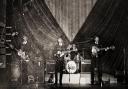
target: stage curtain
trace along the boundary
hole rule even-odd
[[[79,31],[74,40],[75,41],[73,42],[78,44],[79,49],[80,49],[84,48],[88,50],[83,50],[88,53],[89,53],[91,44],[93,43],[93,37],[96,36],[96,35],[100,37],[100,41],[102,45],[102,47],[105,47],[113,45],[115,46],[115,50],[111,51],[113,50],[108,51],[103,55],[102,56],[103,70],[107,72],[109,72],[113,73],[116,71],[124,71],[122,70],[127,69],[126,67],[127,62],[128,42],[127,38],[128,28],[127,23],[128,25],[127,15],[128,17],[127,8],[127,4],[128,4],[126,0],[98,0],[94,7],[90,13],[87,19],[84,24]],[[90,58],[91,60],[91,58],[90,54],[88,54]],[[81,45],[83,46],[79,46],[79,45],[83,44]]]
[[[1,27],[5,27],[6,23],[6,0],[0,0],[0,25]]]
[[[53,51],[59,37],[61,37],[64,41],[64,45],[66,46],[69,42],[69,41],[60,27],[52,15],[49,9],[46,5],[44,1],[45,0],[31,0],[29,3],[23,4],[22,11],[20,8],[20,10],[16,8],[17,9],[14,9],[13,21],[14,27],[13,31],[16,32],[20,33],[19,34],[13,37],[13,41],[12,43],[17,50],[21,50],[20,49],[24,52],[25,52],[26,56],[28,56],[29,62],[24,63],[28,66],[22,66],[21,74],[22,72],[23,74],[23,76],[33,75],[34,77],[39,79],[39,81],[43,81],[44,79],[44,74],[46,66],[46,61],[49,60],[54,60],[53,57]],[[22,60],[24,59],[20,57],[16,51],[14,51],[13,54],[13,61],[17,61],[18,63],[22,65],[20,60]],[[23,44],[24,39],[22,38],[26,37],[27,39],[27,43],[25,44]],[[25,70],[25,75],[24,73],[22,70]]]
[[[21,12],[17,10],[14,12],[16,12],[16,16],[14,16],[14,25],[16,25],[15,29],[18,31],[19,31],[20,37],[18,38],[13,38],[16,39],[20,39],[19,42],[17,41],[14,42],[19,50],[21,47],[22,49],[21,44],[22,46],[23,36],[27,36],[28,38],[28,43],[29,41],[37,47],[38,46],[43,48],[39,49],[42,53],[45,49],[45,52],[41,54],[45,54],[45,58],[48,59],[52,59],[52,53],[51,55],[52,50],[53,50],[58,38],[61,37],[64,41],[64,45],[66,45],[70,42],[69,41],[64,33],[52,15],[49,9],[46,5],[44,0],[32,0],[32,1],[24,5],[23,6],[23,11]],[[31,48],[31,44],[29,44],[30,46]],[[27,49],[29,50],[29,46]],[[36,52],[36,48],[35,51],[32,52]],[[34,46],[33,49],[35,48]]]

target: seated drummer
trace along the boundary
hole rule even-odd
[[[78,49],[77,48],[75,44],[70,44],[68,47],[68,48],[71,52],[70,51],[71,59],[72,60],[74,60],[74,58],[77,54]]]

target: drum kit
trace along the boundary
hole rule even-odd
[[[80,65],[81,61],[80,54],[76,52],[75,55],[71,55],[71,53],[69,53],[64,56],[65,64],[65,70],[64,68],[65,71],[64,72],[69,74],[69,83],[70,81],[71,74],[79,73],[80,71]],[[73,56],[73,57],[72,58],[72,56]]]
[[[81,61],[79,53],[76,54],[72,60],[71,57],[70,52],[68,55],[67,53],[64,57],[65,63],[65,72],[68,73],[73,74],[74,73],[78,73],[80,69],[80,61]]]

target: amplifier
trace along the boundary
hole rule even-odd
[[[46,63],[46,73],[54,73],[55,71],[55,61],[53,60],[48,60]]]
[[[0,55],[0,68],[6,68],[6,55]]]
[[[88,72],[92,71],[91,70],[91,60],[82,60],[81,63],[81,73]]]

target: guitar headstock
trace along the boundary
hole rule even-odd
[[[109,46],[111,47],[107,47],[106,46],[105,51],[111,50],[109,49],[114,50],[115,48],[115,46]]]
[[[110,46],[109,49],[115,50],[115,46],[113,45],[114,46]]]

